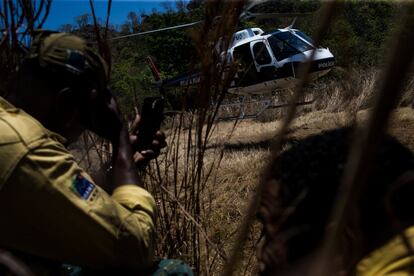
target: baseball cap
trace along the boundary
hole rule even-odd
[[[41,67],[60,72],[66,72],[70,74],[91,80],[97,82],[99,86],[104,88],[107,86],[108,78],[108,66],[102,57],[96,53],[94,51],[91,47],[89,47],[85,40],[75,35],[67,33],[62,33],[45,30],[36,30],[32,42],[27,58],[30,60],[36,60]]]

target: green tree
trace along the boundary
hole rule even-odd
[[[365,67],[376,66],[382,62],[382,54],[384,50],[384,44],[388,37],[391,31],[398,6],[397,2],[391,1],[348,1],[345,5],[343,12],[330,27],[326,38],[322,43],[322,45],[330,48],[334,54],[337,60],[337,64],[341,66]]]
[[[163,71],[167,76],[171,76],[190,70],[189,66],[195,59],[195,51],[190,34],[192,30],[174,30],[148,35],[143,38],[143,40],[147,46],[150,54],[155,57],[155,59],[161,71]],[[142,28],[145,31],[174,26],[193,22],[193,19],[187,15],[185,11],[173,12],[171,11],[163,14],[155,13],[148,15],[143,15]]]

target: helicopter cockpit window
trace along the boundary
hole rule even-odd
[[[253,51],[255,60],[259,65],[263,65],[271,63],[272,61],[271,57],[267,49],[266,45],[262,42],[258,42],[253,45]]]
[[[315,45],[315,44],[312,38],[311,38],[307,35],[304,33],[300,31],[295,31],[295,35],[296,34],[301,37],[301,38],[305,40],[313,45]]]
[[[280,32],[274,34],[267,39],[277,60],[279,61],[294,55],[312,49],[312,46],[308,44],[296,36],[288,32]]]

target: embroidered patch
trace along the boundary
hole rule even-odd
[[[71,185],[72,190],[82,198],[86,200],[88,200],[90,196],[94,190],[96,186],[87,179],[80,174],[78,174],[73,181],[72,186]]]

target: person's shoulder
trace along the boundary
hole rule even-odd
[[[41,125],[42,124],[20,109],[18,109],[0,97],[0,189],[8,178],[25,156],[32,150],[40,146],[48,140],[51,135],[49,131]]]
[[[26,147],[30,147],[34,143],[43,138],[50,135],[50,133],[47,129],[43,127],[41,123],[22,110],[15,107],[2,98],[0,98],[0,145],[4,146],[11,145],[17,143],[22,143]]]

